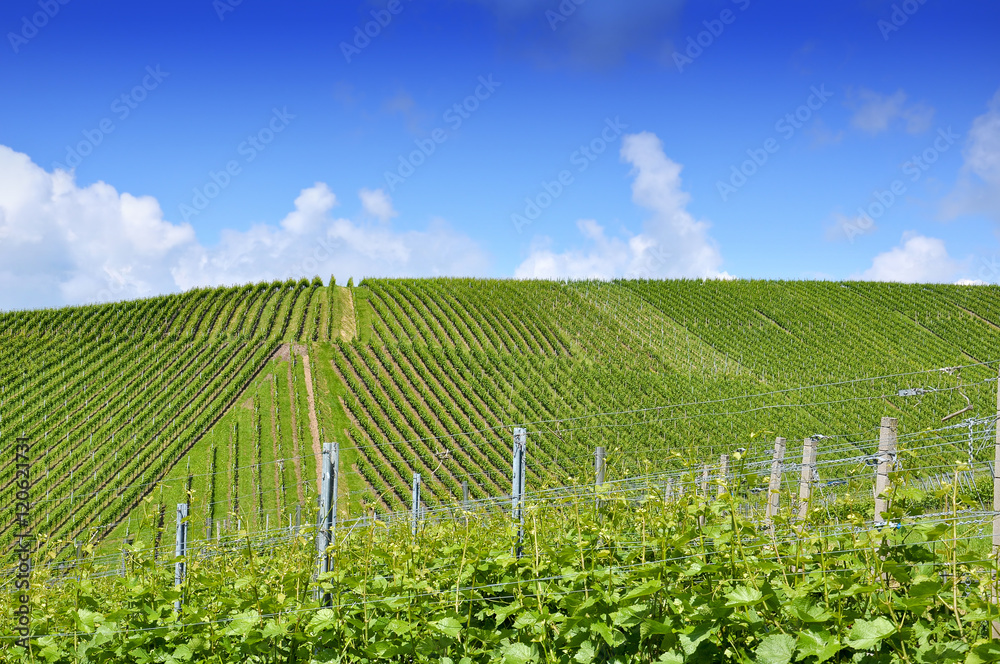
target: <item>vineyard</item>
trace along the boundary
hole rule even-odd
[[[439,595],[429,594],[445,638],[455,620],[472,630],[474,609],[460,591],[511,578],[537,585],[568,565],[587,578],[547,580],[574,598],[598,580],[630,584],[603,597],[653,602],[630,593],[647,585],[659,603],[670,570],[660,565],[655,575],[599,575],[594,561],[624,570],[665,558],[667,548],[724,577],[734,593],[750,578],[735,568],[760,562],[731,547],[758,525],[774,437],[823,442],[824,521],[846,524],[871,484],[857,481],[877,454],[880,417],[898,418],[900,441],[910,441],[909,476],[926,496],[907,499],[925,513],[990,511],[1000,332],[998,287],[815,282],[701,281],[558,282],[448,279],[371,280],[343,287],[313,279],[187,292],[128,303],[0,314],[0,450],[10,450],[19,439],[30,445],[30,530],[36,536],[40,574],[59,576],[63,568],[117,573],[126,550],[148,589],[165,606],[174,600],[160,573],[172,557],[175,505],[187,502],[192,537],[241,557],[223,545],[249,533],[282,533],[267,560],[240,562],[280,584],[307,583],[316,566],[282,570],[280,560],[308,560],[307,535],[315,522],[321,445],[335,440],[339,447],[337,515],[370,540],[341,542],[346,559],[365,560],[365,574],[339,566],[339,578],[361,595],[414,592],[424,577],[411,565],[398,582],[371,558],[403,556],[404,540],[386,535],[411,505],[414,473],[422,477],[421,514],[450,513],[460,504],[484,506],[482,516],[464,522],[466,549],[436,550],[450,524],[413,547],[432,569],[453,567],[472,555],[491,570],[480,575],[433,573],[425,582],[453,589],[454,611],[443,611]],[[509,528],[499,507],[511,494],[511,427],[528,429],[526,487],[566,498],[566,505],[537,514],[535,553],[508,560],[473,533]],[[607,449],[607,481],[659,477],[643,498],[674,506],[639,524],[632,499],[608,505],[609,514],[575,514],[581,500],[571,488],[593,482],[596,447]],[[728,504],[697,502],[696,467],[733,454],[761,464],[746,472]],[[778,597],[797,588],[780,564],[763,570],[751,602],[729,606],[739,613],[779,616]],[[801,555],[797,570],[807,570],[833,541],[775,541],[768,556]],[[725,533],[692,535],[686,519],[697,513],[734,516]],[[0,456],[0,501],[13,506],[17,491],[14,455]],[[856,581],[862,588],[890,582],[866,548]],[[12,570],[17,525],[10,518],[0,525],[0,551]],[[932,554],[983,558],[978,543],[954,534],[950,548]],[[859,609],[845,598],[837,615],[846,645]],[[125,592],[108,578],[84,592],[95,599]],[[575,641],[609,657],[625,642],[605,635],[604,651],[588,638]],[[307,602],[302,590],[273,587],[274,602]],[[570,564],[565,548],[582,537],[593,550]],[[478,653],[509,651],[516,640],[495,644],[481,634]],[[660,553],[617,546],[638,534]],[[734,633],[769,638],[750,617]],[[985,620],[967,596],[975,575],[965,578],[964,610]],[[220,574],[227,564],[215,556],[198,574]],[[288,632],[307,635],[318,617],[307,616]],[[689,472],[687,495],[664,484]],[[687,652],[664,635],[656,652]],[[51,620],[48,628],[66,634],[80,628]],[[705,536],[722,548],[710,563]],[[654,603],[660,625],[673,609]],[[534,645],[521,661],[548,656]],[[689,575],[691,598],[704,581]],[[538,617],[558,608],[538,601]],[[958,461],[968,474],[952,477]],[[408,622],[396,606],[393,620]],[[633,646],[650,643],[644,632]],[[330,653],[347,642],[330,641]]]
[[[0,434],[5,445],[18,436],[32,440],[33,531],[49,536],[53,542],[96,541],[121,522],[213,426],[261,372],[281,342],[309,338],[329,329],[332,307],[326,289],[307,282],[271,284],[230,289],[193,291],[184,295],[122,304],[53,311],[13,313],[0,317],[3,383],[0,394]],[[9,505],[14,499],[13,456],[6,456],[0,464],[0,494]],[[0,544],[7,550],[11,544],[12,524],[4,523],[0,532]]]

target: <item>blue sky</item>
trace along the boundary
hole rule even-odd
[[[413,0],[350,2],[191,0],[156,2],[13,0],[0,6],[0,188],[0,309],[29,308],[147,296],[201,286],[320,274],[324,277],[460,275],[551,278],[614,277],[858,278],[942,282],[1000,280],[1000,45],[996,2],[878,1],[841,2],[528,0]]]

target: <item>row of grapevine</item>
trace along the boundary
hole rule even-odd
[[[974,319],[977,345],[995,344],[1000,326],[968,311],[949,334],[931,334],[906,326],[896,309],[912,305],[925,312],[950,306],[949,295],[963,290],[940,288],[931,297],[901,286],[911,300],[886,300],[877,285],[751,282],[496,282],[436,279],[432,280],[366,280],[374,313],[374,346],[342,344],[334,359],[348,392],[344,402],[354,421],[346,435],[362,452],[358,470],[375,490],[395,495],[394,509],[407,500],[409,476],[436,466],[436,455],[447,454],[441,486],[453,495],[455,482],[474,475],[473,492],[494,493],[502,486],[498,473],[509,463],[506,443],[486,434],[459,434],[540,421],[535,451],[539,483],[566,481],[596,444],[609,445],[656,465],[677,463],[666,451],[711,455],[758,444],[758,433],[778,426],[784,436],[803,437],[826,431],[856,431],[845,438],[856,454],[871,453],[870,424],[883,414],[903,412],[914,429],[930,425],[972,401],[980,413],[993,399],[995,367],[972,367],[956,374],[930,373],[896,379],[842,381],[984,360],[982,353],[968,353],[962,345],[961,326]],[[926,386],[928,395],[919,399],[900,397],[897,391]]]
[[[191,446],[205,434],[207,425],[224,414],[242,386],[261,370],[278,344],[292,335],[316,335],[316,328],[305,321],[321,318],[328,299],[319,295],[322,284],[299,281],[261,284],[219,289],[198,289],[184,294],[116,304],[41,311],[0,313],[0,446],[20,435],[33,441],[31,491],[36,503],[32,526],[55,542],[65,542],[99,526],[110,533]],[[0,461],[0,499],[8,499],[13,488],[13,460],[5,455]],[[10,547],[11,523],[0,524],[0,551]]]

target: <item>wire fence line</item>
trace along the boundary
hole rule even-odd
[[[408,438],[400,440],[341,446],[342,451],[402,446],[448,438],[468,438],[467,443],[459,446],[456,451],[467,454],[502,447],[505,441],[499,438],[485,438],[477,445],[471,436],[491,434],[517,426],[534,427],[550,425],[530,430],[530,435],[537,436],[552,433],[551,425],[561,425],[599,418],[619,418],[631,415],[690,408],[749,399],[760,399],[772,396],[838,386],[872,384],[880,380],[959,373],[963,369],[978,367],[991,367],[1000,360],[993,361],[852,379],[723,398],[652,406],[648,407],[589,413],[572,417],[540,419],[517,424],[507,424],[436,436]],[[771,404],[734,411],[688,414],[682,416],[628,421],[601,422],[556,430],[556,435],[571,434],[578,431],[648,426],[691,417],[732,417],[769,409],[814,407],[857,400],[883,399],[886,395],[856,397],[850,399]],[[81,501],[103,495],[121,494],[121,487],[115,487],[110,483],[104,488],[80,494],[70,490],[70,495],[52,498],[46,490],[46,500],[56,503]],[[922,395],[959,390],[996,381],[995,377],[972,383],[946,387],[903,388],[896,390],[896,394]],[[169,478],[147,482],[142,481],[129,487],[145,491],[158,487],[169,487],[177,483],[210,476],[210,473],[196,473],[187,477]],[[287,462],[297,463],[312,459],[308,454],[233,468],[233,473],[245,470],[260,471],[263,466]],[[480,476],[496,481],[501,478],[494,470],[486,469]],[[560,459],[566,463],[579,462],[579,457],[567,456]],[[624,452],[638,456],[638,451]],[[474,473],[468,473],[468,477],[473,479]]]
[[[975,431],[977,425],[995,425],[996,416],[984,418],[971,418],[967,421],[926,432],[919,432],[899,436],[902,443],[961,430],[969,430],[970,436],[921,445],[908,451],[914,454],[923,451],[952,447],[957,451],[961,445],[971,442],[981,443],[977,451],[992,441],[991,426]],[[873,465],[877,460],[877,454],[858,454],[846,457],[841,455],[856,450],[860,446],[877,443],[877,439],[870,439],[859,443],[832,448],[821,448],[815,463],[816,475],[814,479],[820,486],[824,486],[824,478],[820,474],[820,468],[825,473],[836,467],[850,467],[862,464]],[[747,459],[742,473],[728,472],[730,481],[760,476],[771,464],[771,459],[763,454]],[[262,510],[245,510],[244,521],[256,517],[259,521],[274,514],[276,522],[283,514],[290,519],[287,508],[276,507]],[[660,480],[675,478],[678,489],[699,484],[697,480],[683,478],[684,471],[662,471],[658,476]],[[313,458],[304,455],[257,464],[241,466],[240,470],[257,470],[260,466]],[[201,502],[198,507],[204,512],[219,506],[228,506],[234,501],[229,498],[222,498],[209,503]],[[53,503],[72,502],[75,496],[71,495],[58,498],[37,500],[32,504],[33,508]],[[509,499],[509,495],[498,498],[484,498],[471,501],[469,505],[478,506],[493,505]],[[787,460],[782,466],[783,474],[790,475],[800,471],[802,464]],[[835,474],[825,477],[825,486],[853,479],[852,475]],[[496,469],[472,474],[465,476],[471,479],[484,476],[505,479]],[[168,487],[173,483],[181,484],[190,480],[183,477],[148,485],[152,487]],[[112,527],[100,524],[90,527],[91,536],[80,538],[86,541],[97,539],[93,534]],[[191,474],[191,478],[217,477],[229,473],[229,469],[212,473]],[[286,487],[286,491],[292,492],[299,486],[312,488],[313,480],[306,480]],[[383,517],[388,520],[408,518],[407,514],[387,512]],[[950,467],[946,465],[920,467],[925,471],[942,471]],[[556,487],[548,491],[573,495],[569,487]],[[432,508],[431,514],[436,514],[438,509],[448,512],[454,511],[454,506],[446,504],[439,508]],[[572,456],[573,461],[592,460],[593,454]],[[367,490],[349,491],[343,495],[368,495]],[[712,483],[718,482],[718,470],[714,469]],[[621,451],[620,456],[638,454],[634,451]],[[83,498],[94,494],[77,494],[76,499]],[[831,456],[835,458],[821,460],[820,456]],[[350,473],[359,474],[355,469],[346,469]],[[902,469],[903,463],[899,460],[897,469]],[[968,478],[964,474],[959,477],[968,482]],[[222,524],[228,528],[228,519]],[[528,497],[534,499],[532,492]]]
[[[711,502],[728,492],[734,493],[736,509],[744,516],[766,520],[767,474],[773,470],[774,460],[760,455],[741,459],[736,452],[725,469],[721,464],[698,464],[607,481],[598,486],[594,482],[530,489],[521,496],[527,510],[615,501],[639,506],[655,501],[665,505],[689,495]],[[996,421],[996,417],[900,436],[900,451],[896,454],[898,483],[933,493],[952,488],[956,481],[965,499],[982,514],[993,515],[984,496],[977,496],[977,485],[992,484],[994,469],[988,461],[968,462],[963,444],[969,439],[961,430],[977,427],[974,440],[987,441]],[[281,506],[263,510],[246,510],[223,519],[189,516],[195,533],[188,543],[189,556],[200,557],[223,555],[234,547],[249,545],[260,551],[272,550],[304,534],[315,532],[317,506],[299,504],[294,511]],[[852,502],[860,505],[872,501],[873,467],[878,455],[866,454],[849,457],[818,459],[813,465],[811,508],[825,511],[835,528],[844,522],[847,515],[829,510]],[[433,504],[420,503],[417,512],[368,510],[364,515],[338,514],[337,533],[348,537],[356,529],[379,525],[453,521],[472,518],[510,517],[513,496],[508,494]],[[129,547],[123,540],[121,550],[40,563],[38,566],[68,573],[83,562],[103,575],[122,574]],[[780,477],[779,498],[786,510],[797,506],[802,462],[784,460],[777,468]],[[911,465],[901,459],[922,459],[925,452],[951,449],[956,463],[927,463]],[[162,543],[153,553],[165,565],[171,564],[173,543]],[[82,540],[89,542],[100,540],[108,526],[94,526]],[[197,505],[202,514],[210,507],[230,505],[230,498]],[[157,531],[149,526],[132,531],[131,540]],[[925,510],[942,502],[928,499]]]
[[[698,467],[683,458],[677,462],[681,467],[606,481],[600,488],[601,500],[623,500],[638,504],[654,495],[666,502],[687,494],[705,494],[739,486],[742,515],[767,518],[765,500],[773,490],[765,486],[768,472],[776,462],[766,451],[734,451],[730,467],[705,463]],[[998,416],[974,417],[930,430],[897,435],[901,453],[893,457],[893,471],[907,471],[908,482],[919,483],[925,491],[939,491],[956,481],[974,500],[978,483],[993,476],[994,468],[987,462],[977,462],[975,457],[991,443]],[[880,440],[868,437],[850,443],[851,434],[813,435],[813,439],[834,441],[834,446],[818,448],[810,482],[817,489],[811,504],[836,520],[840,517],[829,509],[846,500],[861,500],[866,492],[871,496],[871,470],[881,461],[880,453],[870,451]],[[230,510],[238,497],[199,503],[189,520],[196,522],[199,514],[228,513],[226,518],[203,517],[205,537],[190,540],[192,552],[223,550],[238,537],[232,531],[254,531],[242,538],[277,545],[308,526],[301,519],[314,520],[315,507],[297,503],[298,522],[292,523],[289,506]],[[773,396],[832,386],[857,385],[888,379],[955,372],[972,367],[992,367],[1000,360],[959,366],[862,378],[718,399],[594,413],[558,419],[534,420],[523,425],[541,427],[528,432],[532,439],[550,435],[559,437],[574,430],[649,425],[672,418],[603,422],[553,430],[548,425],[565,425],[602,417],[630,419],[634,415]],[[416,521],[467,518],[471,514],[508,514],[512,509],[512,495],[485,496],[448,502],[446,487],[435,501],[421,500],[416,512],[369,507],[363,516],[344,515],[337,525],[348,531],[375,523],[392,524]],[[538,509],[555,504],[596,500],[595,484],[586,483],[535,489],[520,496],[528,508]],[[302,455],[147,483],[142,488],[163,488],[197,479],[216,479],[235,471],[259,472],[262,466],[312,460],[314,455]],[[793,505],[803,464],[784,460],[778,465],[778,491],[787,507]],[[341,447],[345,451],[467,436],[470,440],[464,451],[479,449],[470,436],[513,428],[512,424],[441,436]],[[968,467],[951,475],[952,463],[909,465],[928,451],[965,454]],[[945,392],[998,381],[995,377],[964,385],[948,387],[900,388],[896,394],[910,396]],[[772,404],[721,414],[734,416],[769,408],[798,407],[886,397],[882,395],[812,403]],[[89,543],[103,540],[119,524],[98,524],[81,531],[78,538]],[[55,505],[114,491],[110,486],[101,491],[33,501],[32,507]],[[579,465],[582,477],[592,472],[593,453],[562,457],[565,462]],[[497,484],[510,479],[494,468],[462,477],[488,477]],[[74,568],[78,561],[65,559],[42,564],[62,570]],[[287,492],[313,488],[315,480],[307,479],[284,488]],[[88,557],[88,564],[118,560],[119,553]],[[370,495],[367,490],[346,490],[341,495],[348,498]],[[641,456],[641,450],[616,450],[617,457]],[[540,476],[545,469],[533,467],[534,458],[529,454],[528,471]],[[483,445],[498,446],[505,441],[483,439]],[[171,547],[164,543],[161,558],[168,559]],[[874,426],[857,433],[864,435],[879,429]],[[159,528],[138,528],[144,535]],[[986,509],[985,499],[978,499],[979,508]],[[341,471],[361,475],[355,468]]]
[[[993,440],[992,435],[997,419],[996,415],[982,418],[971,418],[964,422],[932,430],[898,435],[900,445],[933,437],[941,438],[941,434],[958,430],[967,430],[969,434],[958,438],[944,439],[934,443],[928,442],[906,450],[911,454],[934,449],[952,447],[959,452],[959,446],[973,442],[982,443],[974,451],[980,451]],[[876,444],[878,439],[868,439],[854,444],[831,448],[819,448],[815,467],[839,465],[867,464],[872,466],[878,455],[874,453],[857,454],[859,447]],[[770,465],[772,460],[770,455],[760,454],[754,457],[747,457],[744,465],[749,475],[756,469],[764,469]],[[241,466],[239,470],[255,470],[263,465],[313,458],[305,455],[256,464]],[[189,481],[186,476],[149,484],[148,487],[168,487],[173,483],[182,484]],[[230,473],[230,468],[210,473],[191,474],[190,478],[216,477]],[[491,469],[476,473],[471,473],[461,476],[471,478],[497,475],[499,471]],[[43,499],[33,502],[31,506],[39,506],[51,502],[66,502],[70,497],[63,497],[56,499]],[[783,463],[784,472],[796,472],[802,465],[791,461]],[[572,461],[592,460],[594,453],[564,457]],[[618,456],[639,455],[645,451],[620,450]],[[663,475],[683,475],[683,470],[665,471]],[[224,504],[230,501],[227,497],[212,504]],[[348,468],[345,472],[361,475],[356,469]],[[305,486],[313,484],[310,479],[297,484]],[[902,469],[903,463],[897,459],[897,469]],[[843,456],[847,451],[857,453],[852,456]],[[831,455],[833,459],[820,459]],[[80,498],[92,494],[79,494]]]

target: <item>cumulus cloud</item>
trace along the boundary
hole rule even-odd
[[[964,154],[967,167],[984,181],[994,183],[1000,183],[1000,91],[998,91],[990,101],[988,105],[988,112],[977,117],[974,121],[970,130]]]
[[[0,145],[0,308],[16,308],[93,301],[100,290],[112,287],[124,297],[141,297],[174,288],[168,267],[194,240],[194,230],[187,224],[173,224],[164,220],[160,206],[154,198],[117,192],[111,185],[99,182],[84,188],[77,187],[71,174],[60,170],[50,173],[33,163],[26,155]]]
[[[943,240],[912,233],[905,233],[900,245],[878,255],[873,259],[872,266],[860,274],[854,275],[855,279],[878,281],[887,281],[909,283],[953,283],[959,274],[967,268],[967,262],[954,259],[949,255]]]
[[[380,190],[360,192],[362,208],[378,222],[332,217],[337,198],[325,183],[318,183],[301,191],[293,208],[278,224],[257,224],[246,230],[223,230],[218,245],[203,247],[190,224],[167,221],[156,198],[120,192],[104,181],[79,188],[70,172],[44,170],[23,154],[0,145],[0,310],[86,303],[148,296],[196,287],[332,274],[344,277],[391,276],[480,275],[488,268],[490,258],[475,242],[436,219],[423,230],[396,230],[386,222],[396,214],[389,197]]]
[[[964,214],[985,214],[1000,221],[1000,89],[988,103],[988,111],[975,118],[969,131],[963,151],[964,162],[956,186],[944,200],[942,204],[943,217],[951,219]]]
[[[715,242],[708,233],[709,226],[706,222],[695,220],[686,208],[691,196],[681,188],[681,165],[669,159],[664,153],[662,144],[655,134],[644,132],[623,137],[621,159],[632,165],[632,198],[635,203],[651,212],[640,233],[629,237],[609,237],[602,226],[594,220],[580,220],[577,226],[586,245],[584,249],[571,249],[560,252],[553,251],[548,240],[536,240],[529,256],[515,269],[515,276],[525,278],[668,278],[689,277],[728,278],[728,274],[718,271],[723,261]]]
[[[849,102],[855,111],[851,119],[852,126],[874,135],[888,130],[893,123],[900,119],[907,133],[916,134],[930,130],[935,110],[931,107],[921,103],[906,105],[907,95],[901,88],[891,95],[884,95],[868,89],[862,89]]]
[[[605,235],[604,228],[593,220],[579,220],[576,225],[582,236],[589,241],[590,247],[585,250],[572,249],[562,252],[552,251],[546,238],[536,240],[534,247],[527,259],[515,269],[515,278],[573,279],[582,279],[593,278],[606,279],[619,275],[622,267],[630,262],[631,253],[628,241],[617,238],[609,238]]]
[[[198,246],[185,253],[172,272],[177,285],[183,289],[201,285],[217,285],[315,275],[364,276],[405,276],[482,275],[490,258],[473,240],[451,228],[442,220],[433,220],[425,231],[398,231],[385,225],[372,226],[345,218],[336,218],[330,214],[337,200],[324,182],[303,190],[295,202],[295,208],[277,227],[261,223],[245,231],[228,230],[222,233],[220,244],[211,248]]]

